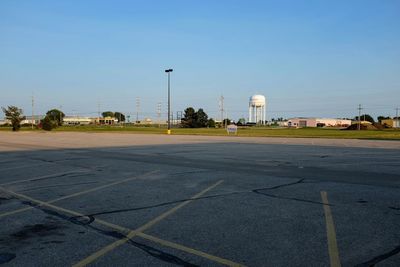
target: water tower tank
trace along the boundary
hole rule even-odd
[[[256,95],[251,96],[249,100],[249,120],[247,120],[251,123],[263,124],[263,126],[266,122],[266,100],[265,96],[256,94]]]
[[[250,105],[253,106],[259,107],[264,106],[265,106],[266,100],[265,102],[265,97],[262,95],[254,95],[250,97]]]

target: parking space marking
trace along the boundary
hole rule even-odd
[[[216,256],[197,250],[178,244],[169,241],[163,240],[153,236],[146,234],[142,233],[138,233],[138,236],[144,239],[146,239],[152,241],[161,245],[169,247],[189,253],[198,256],[202,257],[221,264],[229,266],[236,266],[234,267],[244,266],[244,265],[225,259]]]
[[[85,266],[95,261],[99,258],[110,252],[116,248],[124,244],[134,237],[137,236],[138,232],[143,232],[175,212],[188,204],[197,198],[198,198],[210,190],[214,188],[223,182],[223,180],[221,180],[216,183],[198,193],[189,199],[183,202],[171,209],[165,212],[138,228],[130,232],[123,238],[108,245],[108,246],[104,247],[86,258],[72,266],[79,267]]]
[[[229,266],[246,266],[217,256],[206,253],[202,251],[191,248],[169,241],[163,240],[159,238],[140,232],[136,232],[137,234],[136,236],[155,243],[191,254],[202,257],[211,261],[212,261]],[[0,189],[7,193],[15,196],[21,199],[29,200],[30,202],[53,209],[54,210],[63,212],[63,213],[78,217],[85,217],[85,215],[78,212],[56,206],[49,203],[45,202],[8,190],[4,189],[0,187]],[[131,229],[127,228],[96,218],[94,222],[95,223],[105,226],[118,231],[123,234],[126,235],[135,231]],[[193,196],[191,199],[192,200],[196,199]],[[30,210],[33,207],[29,207]]]
[[[65,176],[71,174],[87,173],[90,171],[64,171],[66,172],[61,172],[47,175],[36,177],[31,178],[27,179],[19,180],[14,181],[0,184],[0,186],[11,185],[19,183],[27,182],[31,181],[35,181],[50,178],[60,176]]]
[[[89,193],[93,192],[109,187],[123,183],[138,179],[144,178],[150,175],[154,174],[158,172],[158,170],[148,172],[144,174],[117,181],[107,184],[89,189],[58,198],[47,202],[42,202],[45,203],[49,203],[49,204],[57,202],[63,200],[83,195]],[[0,214],[0,218],[26,211],[33,209],[35,207],[26,207],[24,208],[23,208],[12,211],[7,212]],[[7,192],[7,189],[0,187],[3,191]]]
[[[340,261],[338,248],[337,243],[335,228],[332,214],[328,200],[327,196],[327,192],[323,191],[321,191],[321,198],[323,203],[325,216],[327,234],[328,246],[329,255],[330,259],[330,263],[331,267],[340,267],[341,265]]]
[[[36,167],[46,165],[48,165],[48,163],[37,163],[35,164],[30,164],[21,166],[17,166],[5,168],[0,169],[1,173],[3,171],[10,170],[19,169],[31,167]]]

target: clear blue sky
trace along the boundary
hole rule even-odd
[[[62,106],[66,114],[96,115],[99,102],[102,111],[111,110],[135,114],[136,97],[140,97],[142,117],[156,117],[157,102],[162,102],[164,113],[166,109],[167,89],[165,68],[173,68],[172,81],[172,110],[177,111],[189,106],[204,108],[211,117],[218,118],[218,97],[224,95],[228,116],[234,119],[247,116],[248,98],[254,93],[265,94],[268,102],[268,117],[318,116],[329,117],[355,117],[357,104],[362,103],[366,112],[375,115],[393,115],[395,107],[400,106],[400,1],[376,0],[314,1],[310,0],[274,1],[215,0],[211,1],[172,0],[168,1],[70,1],[27,1],[1,0],[0,5],[0,106],[15,105],[22,107],[27,115],[31,113],[30,100],[33,91],[35,96],[37,113],[43,113],[51,108]]]

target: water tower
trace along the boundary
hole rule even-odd
[[[260,123],[264,125],[266,120],[266,100],[264,96],[262,95],[252,95],[254,96],[250,97],[249,104],[249,118],[248,122],[251,123]]]

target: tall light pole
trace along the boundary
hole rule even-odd
[[[170,73],[173,72],[173,69],[168,69],[164,71],[168,74],[168,127],[167,134],[171,134],[171,130],[170,128],[171,124],[170,119]]]

